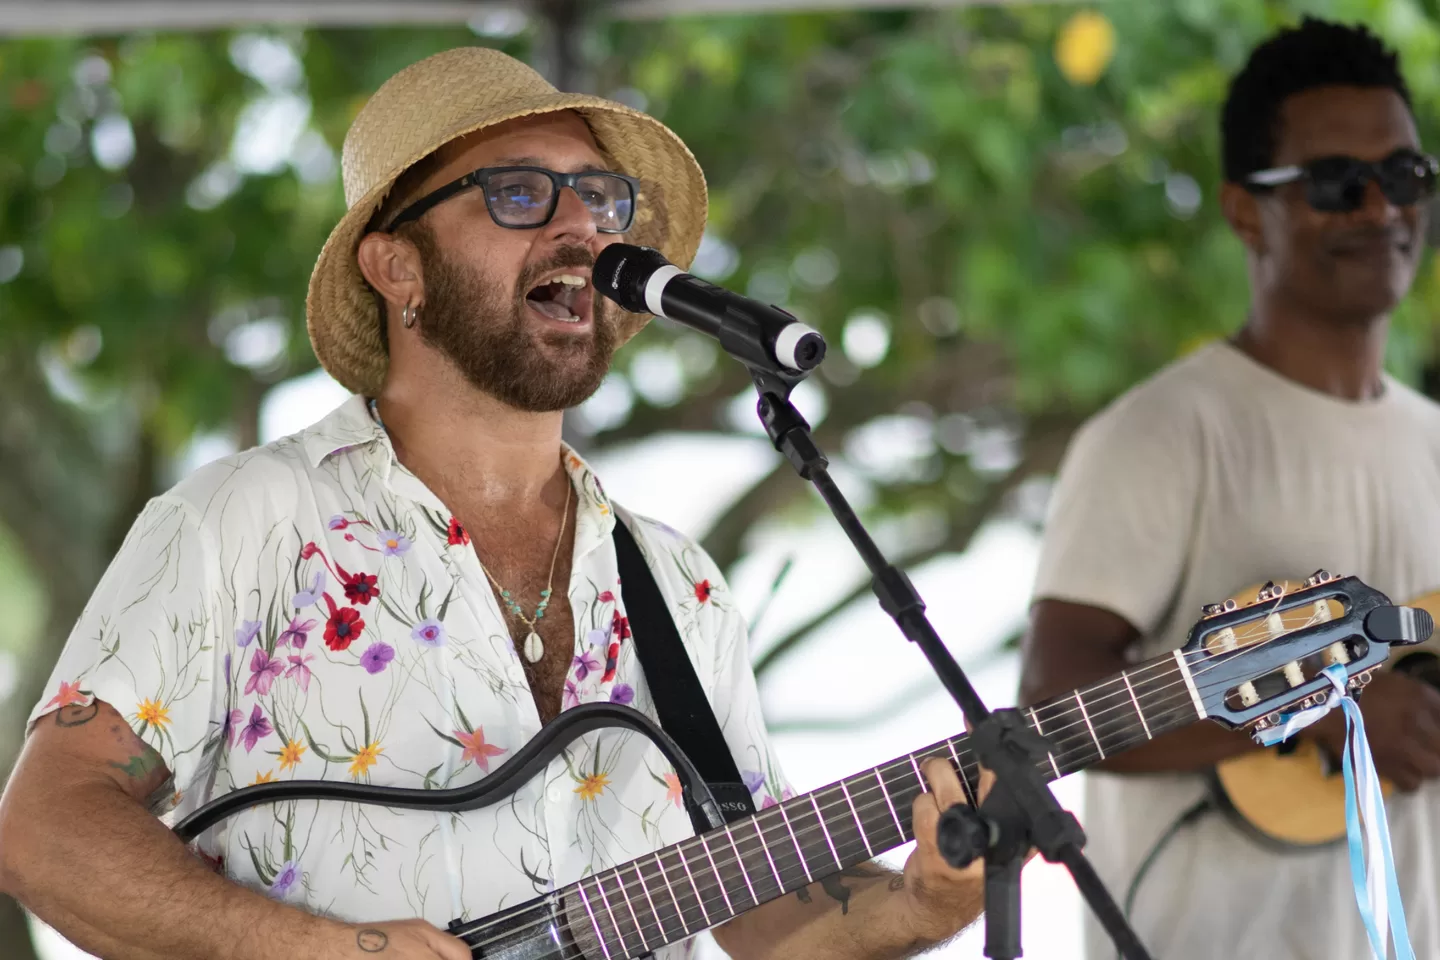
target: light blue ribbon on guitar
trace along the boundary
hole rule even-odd
[[[1347,693],[1347,673],[1344,665],[1336,664],[1322,671],[1332,687],[1324,703],[1282,715],[1280,724],[1259,733],[1255,739],[1266,747],[1278,744],[1321,718],[1338,704],[1346,716],[1346,742],[1342,758],[1345,783],[1347,840],[1356,899],[1376,960],[1388,960],[1387,935],[1393,935],[1396,960],[1414,960],[1396,875],[1383,795],[1366,736],[1359,704]]]

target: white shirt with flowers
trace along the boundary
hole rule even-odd
[[[295,436],[212,463],[146,506],[77,623],[32,720],[66,704],[98,698],[114,706],[161,755],[176,778],[167,823],[234,789],[271,780],[322,779],[404,787],[450,788],[476,782],[537,733],[542,725],[504,618],[465,533],[436,496],[396,460],[392,445],[357,396]],[[459,815],[327,801],[288,802],[244,810],[201,836],[198,846],[230,879],[296,906],[355,923],[418,915],[444,928],[453,918],[476,919],[692,835],[675,774],[649,740],[629,731],[601,730],[578,739],[540,774],[497,805]],[[766,736],[748,655],[745,625],[717,568],[695,543],[660,523],[627,514],[757,807],[789,794]],[[569,593],[576,639],[563,705],[612,700],[655,714],[633,646],[611,538],[616,509],[585,462],[566,449],[561,456],[579,497]]]

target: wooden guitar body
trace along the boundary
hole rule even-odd
[[[1345,787],[1340,763],[1303,734],[1289,742],[1274,748],[1246,753],[1219,764],[1212,773],[1212,786],[1217,805],[1249,833],[1269,845],[1285,848],[1304,848],[1328,845],[1345,839]],[[1421,645],[1394,651],[1382,670],[1400,669],[1432,682],[1440,681],[1440,642],[1433,636]],[[1440,592],[1433,592],[1408,602],[1404,605],[1423,609],[1440,620]],[[1241,605],[1253,602],[1258,588],[1251,588],[1233,597]],[[1301,587],[1297,582],[1281,583],[1287,593]],[[1382,788],[1387,796],[1393,791],[1393,784],[1382,778]]]

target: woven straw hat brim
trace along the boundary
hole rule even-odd
[[[613,160],[618,170],[640,179],[634,226],[623,238],[625,242],[654,247],[682,268],[688,267],[698,248],[706,219],[707,199],[705,180],[697,162],[678,136],[654,118],[612,101],[581,94],[538,91],[474,113],[435,132],[352,203],[323,246],[311,276],[306,303],[307,324],[314,351],[322,366],[349,391],[368,396],[378,396],[388,368],[388,357],[380,337],[380,320],[376,302],[358,267],[357,249],[366,227],[403,171],[453,139],[520,117],[573,110],[586,120],[601,150]],[[621,312],[618,342],[623,343],[644,327],[650,316]],[[424,110],[423,104],[412,104],[413,110]],[[347,137],[347,161],[351,146]]]

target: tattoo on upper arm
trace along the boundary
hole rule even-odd
[[[70,704],[60,708],[55,714],[57,725],[63,727],[76,727],[81,726],[93,720],[99,711],[99,701],[93,701],[87,705]]]
[[[845,885],[842,881],[847,878],[862,880],[883,878],[890,875],[890,871],[868,862],[845,869],[818,882],[818,884],[830,898],[840,903],[842,916],[847,914],[852,888]],[[797,898],[803,903],[808,904],[814,902],[808,887],[801,887],[796,892]],[[903,875],[894,875],[889,882],[889,889],[896,890],[903,888]]]
[[[365,929],[358,932],[357,937],[357,944],[362,951],[369,953],[380,953],[388,948],[388,937],[383,931],[375,929]]]
[[[123,764],[110,761],[109,766],[116,768],[127,774],[132,780],[142,780],[163,766],[163,760],[159,753],[146,745],[142,745],[142,749]]]

